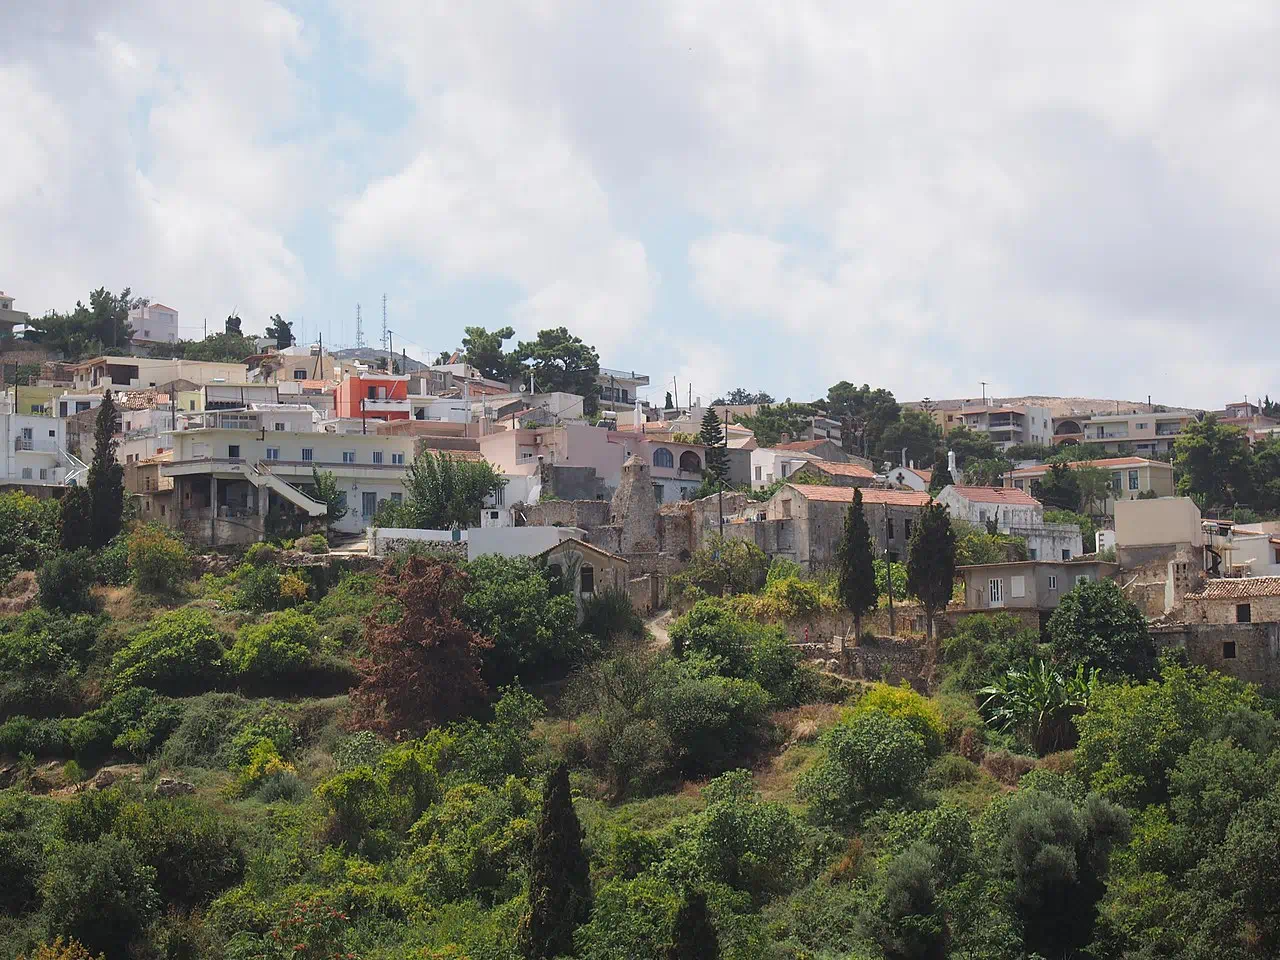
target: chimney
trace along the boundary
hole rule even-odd
[[[957,472],[957,466],[954,451],[949,450],[947,456],[947,461],[948,471],[951,475],[954,481],[958,481]]]
[[[905,466],[907,463],[908,450],[905,446],[901,451],[899,466]]]

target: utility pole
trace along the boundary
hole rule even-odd
[[[727,439],[727,410],[726,408],[723,435],[723,441],[722,446],[725,452],[725,456],[719,481],[718,501],[719,515],[719,535],[723,540],[724,530],[724,523],[723,498],[725,475],[728,466],[727,459]]]
[[[883,505],[884,510],[885,528],[886,537],[885,544],[886,583],[890,624],[890,636],[896,636],[896,620],[894,606],[892,571],[892,563],[890,557],[888,532],[889,520],[889,506],[886,501]]]
[[[387,327],[387,297],[385,293],[382,296],[382,342],[383,348],[387,350],[388,374],[392,369],[393,359],[390,347],[390,333]]]
[[[392,344],[392,333],[389,329],[386,334],[386,343],[388,354],[388,374],[394,375],[394,354]]]
[[[989,382],[985,381],[980,381],[982,388],[982,404],[985,409],[986,403],[986,388]]]
[[[679,395],[677,382],[675,376],[673,376],[673,401],[676,407],[677,419],[679,415],[678,399]]]

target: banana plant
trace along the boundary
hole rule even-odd
[[[1082,664],[1074,674],[1063,674],[1046,661],[1032,657],[1025,668],[1011,668],[1002,679],[978,692],[985,697],[980,709],[991,726],[1020,735],[1040,755],[1071,747],[1075,738],[1070,720],[1086,708],[1097,684],[1099,671],[1095,669],[1086,674]]]

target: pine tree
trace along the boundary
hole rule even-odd
[[[567,765],[560,763],[545,784],[541,816],[535,837],[530,866],[529,911],[521,918],[516,935],[518,951],[528,960],[547,960],[572,953],[574,932],[577,926],[588,921],[591,910],[591,893],[588,861],[582,847],[582,828],[572,805]]]
[[[873,549],[870,529],[865,515],[860,487],[854,489],[852,505],[846,515],[845,525],[837,552],[839,598],[854,617],[854,637],[861,635],[861,617],[876,606],[880,594],[875,575]]]
[[[722,482],[727,475],[728,457],[724,446],[725,436],[719,417],[713,408],[708,408],[702,420],[698,440],[707,447],[705,454],[706,471],[709,477],[717,482]]]
[[[956,482],[949,469],[949,462],[945,450],[939,450],[934,460],[929,488],[929,493],[936,493],[947,486],[952,485]]]
[[[98,410],[96,419],[94,453],[88,476],[87,485],[92,498],[91,515],[92,534],[90,539],[94,548],[101,548],[119,533],[123,523],[124,489],[123,469],[116,459],[117,442],[115,437],[116,408],[111,392],[107,391]]]
[[[952,596],[955,574],[956,539],[947,508],[943,503],[934,502],[922,509],[909,543],[907,567],[908,589],[920,602],[925,611],[927,638],[934,640],[934,617],[938,611],[944,609]]]
[[[666,960],[717,960],[720,955],[718,936],[707,912],[706,897],[702,891],[686,891],[674,922],[673,941],[666,951]]]

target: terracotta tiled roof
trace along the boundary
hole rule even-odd
[[[1212,579],[1207,581],[1199,592],[1185,594],[1185,600],[1246,600],[1252,598],[1275,597],[1280,596],[1280,577],[1250,577],[1246,578]]]
[[[1170,464],[1138,457],[1119,457],[1075,462],[1067,465],[1074,469],[1083,466],[1089,466],[1107,469],[1113,469],[1133,467],[1154,464],[1159,467],[1172,468]],[[1050,463],[1037,465],[1013,470],[1008,475],[1018,478],[1041,476],[1047,473],[1051,468]]]
[[[927,483],[931,483],[932,481],[933,471],[931,467],[930,469],[916,469],[913,471]]]
[[[809,501],[852,503],[855,490],[861,489],[863,502],[870,504],[887,504],[893,506],[924,506],[929,504],[932,498],[924,492],[880,489],[882,488],[862,488],[801,484],[787,484]]]
[[[815,469],[836,476],[845,476],[871,479],[875,475],[872,471],[858,464],[824,461],[812,461],[796,469],[805,469],[810,465]]]
[[[1040,502],[1023,491],[1013,488],[973,486],[964,486],[956,485],[952,487],[958,495],[971,502],[990,503],[1009,505],[1032,506],[1040,506]]]

